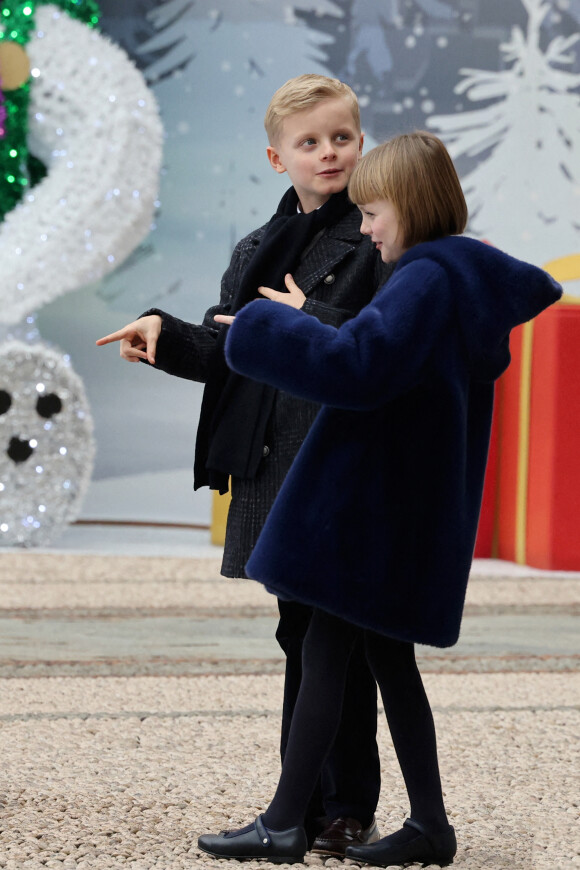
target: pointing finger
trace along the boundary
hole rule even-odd
[[[96,340],[96,345],[100,346],[117,341],[121,340],[124,336],[125,330],[123,329]]]

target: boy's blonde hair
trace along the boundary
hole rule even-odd
[[[464,232],[468,218],[468,210],[458,176],[450,156],[443,142],[424,130],[398,136],[371,150],[360,160],[349,179],[348,195],[355,204],[362,205],[387,198],[395,207],[400,224],[403,247],[408,248],[417,243]]]
[[[315,74],[304,74],[289,80],[275,92],[270,102],[265,115],[264,124],[270,144],[276,144],[284,118],[301,111],[311,108],[324,99],[341,97],[347,99],[357,128],[360,132],[360,111],[357,97],[353,90],[346,84],[338,79]]]

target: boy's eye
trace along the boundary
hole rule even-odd
[[[351,137],[347,134],[341,133],[336,136],[337,140],[342,141],[348,141],[350,138]]]
[[[315,144],[315,139],[311,137],[308,138],[303,141],[304,146],[305,145],[311,145]]]

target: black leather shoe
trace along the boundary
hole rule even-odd
[[[345,857],[358,861],[384,867],[395,865],[403,865],[408,863],[437,864],[442,867],[446,866],[452,863],[457,850],[454,828],[450,825],[447,830],[439,833],[431,833],[421,824],[412,819],[407,819],[404,823],[404,827],[416,829],[417,836],[405,842],[393,843],[392,835],[384,838],[371,845],[351,846],[347,847]]]
[[[307,838],[308,846],[307,851],[310,851],[316,838],[330,825],[328,817],[324,816],[311,817],[307,816],[304,821],[304,826]]]
[[[272,831],[266,828],[260,814],[249,830],[243,828],[241,832],[233,831],[222,831],[219,835],[207,834],[198,838],[198,848],[213,856],[240,860],[265,859],[273,863],[291,863],[302,862],[307,849],[306,833],[303,827],[295,827],[280,831]]]
[[[346,848],[351,845],[360,845],[373,843],[379,839],[379,831],[375,819],[369,827],[364,829],[358,820],[348,817],[341,817],[334,819],[315,839],[311,851],[316,854],[320,854],[337,857],[344,857]]]

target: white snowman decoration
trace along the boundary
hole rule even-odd
[[[11,97],[29,90],[26,149],[46,167],[46,175],[32,187],[22,180],[22,196],[0,221],[0,332],[6,337],[0,343],[0,546],[49,544],[78,515],[92,472],[94,449],[91,415],[81,378],[74,371],[67,356],[39,339],[38,334],[25,326],[32,312],[59,296],[93,282],[115,269],[149,233],[155,208],[162,155],[162,127],[155,98],[127,54],[91,26],[96,20],[96,0],[61,0],[57,2],[0,0],[0,83],[7,106]],[[24,155],[5,141],[0,157],[6,164],[13,156],[22,167]],[[10,136],[11,111],[0,125],[0,138]],[[0,166],[3,182],[17,174],[10,165]],[[17,27],[26,21],[26,35]]]
[[[0,345],[0,443],[3,449],[0,480],[0,540],[6,544],[35,545],[48,544],[67,524],[75,519],[90,479],[94,450],[91,418],[82,381],[74,372],[67,357],[42,343],[28,344],[18,341],[8,341]]]

